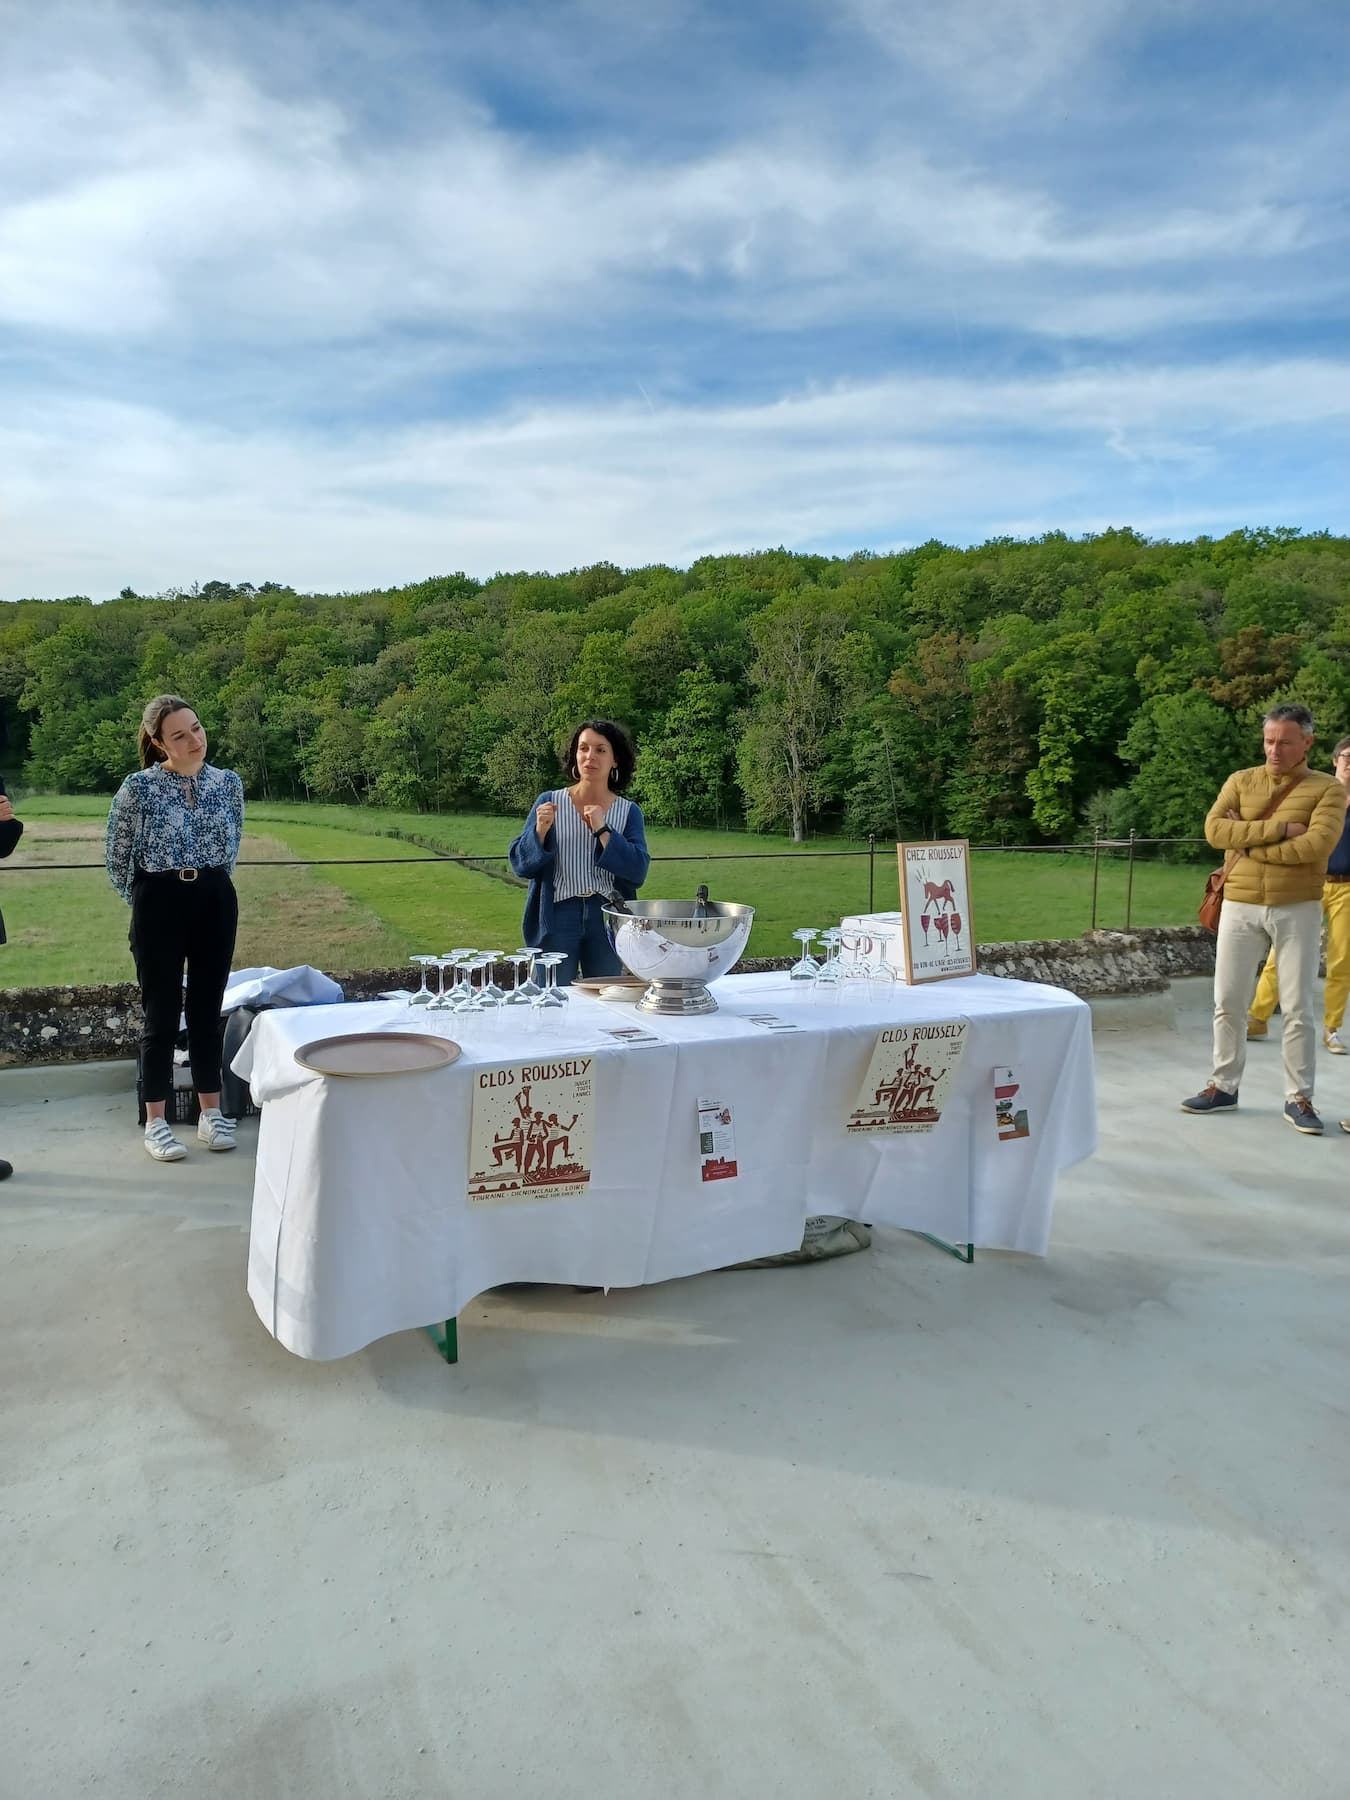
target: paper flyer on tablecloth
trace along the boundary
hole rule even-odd
[[[721,1101],[698,1098],[698,1120],[701,1173],[703,1182],[734,1178],[738,1175],[732,1111],[729,1105]]]
[[[1025,1107],[1017,1108],[1014,1104],[1015,1097],[1021,1090],[1011,1067],[999,1066],[994,1069],[994,1087],[997,1134],[1000,1141],[1011,1141],[1030,1137],[1029,1116]]]
[[[767,1013],[745,1014],[749,1022],[768,1030],[777,1032],[798,1030],[799,1026],[795,1021],[785,1020],[779,1015]]]
[[[946,1096],[962,1059],[969,1027],[967,1020],[948,1020],[888,1028],[879,1032],[846,1129],[851,1133],[914,1133],[931,1131],[939,1121]]]
[[[590,1182],[594,1108],[593,1057],[579,1055],[555,1060],[522,1061],[479,1070],[475,1082],[470,1124],[468,1202],[479,1205],[584,1195]]]
[[[628,1027],[603,1028],[603,1035],[616,1041],[624,1047],[651,1045],[657,1045],[666,1041],[653,1032],[642,1027]]]

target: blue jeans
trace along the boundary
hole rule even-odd
[[[608,941],[602,909],[606,902],[600,895],[555,902],[552,911],[552,929],[541,937],[538,949],[566,953],[566,961],[558,965],[556,980],[559,985],[569,985],[579,974],[590,977],[620,975],[624,967]]]

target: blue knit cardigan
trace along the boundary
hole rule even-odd
[[[513,872],[529,881],[523,924],[523,943],[532,947],[538,946],[553,928],[554,827],[545,843],[540,842],[535,828],[538,805],[552,799],[552,791],[537,797],[523,831],[510,845],[509,858]],[[602,849],[598,837],[595,841],[596,863],[611,875],[620,896],[631,901],[646,878],[650,863],[642,812],[636,804],[631,802],[623,832],[611,829],[608,842]]]

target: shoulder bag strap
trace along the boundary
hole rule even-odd
[[[1283,800],[1297,785],[1300,777],[1296,777],[1282,789],[1277,791],[1267,806],[1254,822],[1262,822],[1271,817]],[[1243,848],[1230,853],[1230,858],[1226,859],[1222,868],[1213,878],[1215,892],[1221,889],[1236,863],[1245,852]]]

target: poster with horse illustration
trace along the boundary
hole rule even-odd
[[[977,968],[970,888],[968,839],[897,843],[902,921],[902,936],[906,982],[916,984],[973,974]]]

